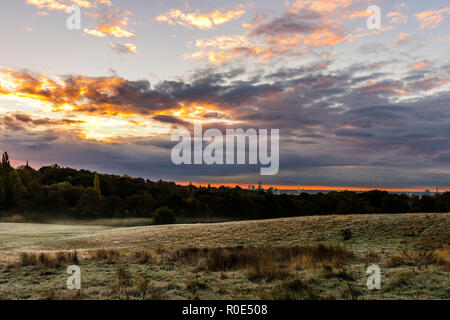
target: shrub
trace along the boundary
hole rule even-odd
[[[436,254],[434,251],[420,250],[422,251],[412,250],[405,250],[399,255],[394,255],[390,257],[387,262],[387,267],[411,266],[419,266],[417,267],[427,266],[436,263]]]
[[[140,294],[141,296],[144,301],[149,288],[149,281],[143,277],[139,277],[136,282],[136,289],[139,295]]]
[[[284,268],[278,264],[273,262],[269,260],[267,260],[251,266],[249,271],[247,273],[247,279],[253,282],[265,279],[268,283],[274,280],[280,280],[288,278],[290,274],[288,269]]]
[[[116,270],[115,280],[114,281],[112,285],[112,292],[117,296],[120,298],[124,295],[128,301],[130,293],[130,288],[133,284],[132,277],[130,273],[128,272],[124,266],[119,266]]]
[[[91,258],[96,259],[106,260],[109,263],[115,263],[119,261],[120,257],[120,252],[115,250],[109,249],[110,250],[103,249],[99,249],[92,252],[91,253]]]
[[[403,290],[405,289],[401,287],[403,287],[407,286],[411,283],[413,279],[417,274],[415,270],[411,270],[413,271],[407,271],[396,275],[388,284],[385,289],[387,292],[392,291],[396,289]]]
[[[263,299],[278,300],[316,300],[320,298],[313,288],[299,279],[288,279],[288,280],[276,282],[270,291],[262,296]]]
[[[25,218],[23,216],[16,214],[14,215],[1,218],[1,221],[7,223],[18,223],[25,222]]]
[[[174,224],[176,221],[176,217],[173,211],[167,207],[159,207],[154,214],[153,219],[153,223],[156,225],[170,224]]]
[[[186,285],[186,290],[191,291],[189,292],[195,293],[199,290],[204,290],[208,289],[208,288],[207,284],[201,281],[197,278],[193,278],[195,279],[188,279]]]
[[[18,265],[21,266],[28,266],[32,265],[35,266],[39,266],[42,268],[61,268],[64,264],[73,263],[78,263],[78,256],[76,250],[73,252],[57,252],[53,254],[44,252],[40,253],[29,253],[25,252],[21,253],[19,258]]]
[[[440,266],[442,266],[448,269],[450,269],[450,248],[441,248],[443,249],[436,250],[435,253],[436,259],[436,263]]]
[[[325,271],[323,275],[324,278],[327,279],[336,278],[341,279],[347,281],[352,281],[356,280],[354,278],[351,274],[344,270],[342,270],[340,271],[335,272],[331,271]]]
[[[344,241],[347,241],[351,239],[352,237],[352,231],[349,229],[343,229],[341,230],[341,234],[342,236]]]

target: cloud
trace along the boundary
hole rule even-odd
[[[396,40],[394,42],[395,45],[397,46],[408,43],[409,42],[414,39],[415,39],[415,36],[413,36],[407,33],[400,33]]]
[[[331,1],[321,0],[316,2],[310,1],[298,1],[288,7],[287,11],[277,17],[268,20],[267,14],[258,13],[253,20],[242,25],[249,31],[245,34],[222,36],[206,39],[198,39],[195,43],[197,50],[193,54],[184,55],[189,58],[207,59],[214,64],[223,63],[236,58],[245,58],[258,59],[260,63],[266,62],[274,58],[291,56],[297,57],[318,48],[331,47],[344,42],[352,42],[359,38],[370,35],[366,30],[358,30],[354,33],[348,33],[340,17],[349,17],[362,16],[350,8],[351,0]]]
[[[446,36],[439,37],[430,39],[431,42],[449,42],[450,40],[450,35],[446,35]]]
[[[107,36],[107,34],[97,30],[93,29],[84,28],[83,31],[85,34],[93,36],[102,38]]]
[[[180,124],[184,126],[187,126],[188,123],[178,118],[173,116],[163,115],[156,115],[152,117],[154,118],[153,119],[160,122],[172,124]]]
[[[431,77],[420,81],[414,82],[410,84],[411,88],[418,90],[431,90],[435,88],[437,88],[450,83],[450,78]]]
[[[343,19],[350,19],[361,18],[365,18],[371,15],[372,13],[365,10],[363,11],[359,11],[348,13],[344,13],[342,16]]]
[[[127,31],[128,26],[129,16],[133,14],[129,11],[116,9],[117,8],[112,8],[105,10],[96,12],[89,15],[92,18],[94,18],[100,21],[95,29],[90,29],[86,28],[83,30],[85,34],[100,37],[110,36],[118,38],[134,38],[137,36],[128,30]]]
[[[263,47],[263,44],[254,41],[243,35],[234,35],[232,36],[221,36],[209,39],[200,39],[196,40],[195,45],[198,50],[195,53],[186,55],[187,58],[202,59],[206,59],[213,64],[222,63],[237,57],[248,56],[253,57],[264,56],[270,57],[272,55],[269,50]]]
[[[95,9],[101,6],[108,8],[93,12],[90,10],[86,12],[86,16],[98,20],[98,24],[95,29],[87,28],[83,29],[84,34],[99,37],[103,37],[110,36],[118,38],[134,38],[137,36],[127,29],[128,28],[129,16],[133,14],[129,11],[113,8],[111,1],[107,0],[27,0],[27,4],[33,5],[41,9],[53,11],[62,11],[67,12],[71,5],[76,5],[85,9]],[[46,16],[50,14],[45,11],[41,11],[37,15]]]
[[[195,27],[202,30],[212,29],[218,26],[226,23],[232,20],[238,19],[246,13],[245,5],[238,5],[235,10],[222,11],[218,10],[214,10],[208,13],[203,14],[197,11],[195,12],[184,13],[178,9],[170,9],[167,13],[159,15],[156,19],[159,23],[165,22],[172,26],[177,25],[186,27],[191,28]]]
[[[315,47],[326,46],[333,46],[345,40],[345,36],[342,34],[340,25],[332,25],[322,21],[322,16],[314,12],[303,12],[299,14],[288,13],[271,21],[254,25],[249,31],[249,35],[222,36],[210,39],[200,39],[196,41],[196,46],[199,50],[187,57],[194,58],[206,58],[212,63],[222,63],[237,57],[247,57],[259,59],[260,62],[264,62],[274,57],[292,53],[302,45]]]
[[[26,131],[30,132],[30,130],[35,129],[51,127],[56,127],[54,126],[63,127],[68,127],[72,125],[84,123],[80,120],[62,119],[52,119],[45,117],[41,117],[33,118],[31,115],[23,113],[8,113],[3,115],[0,119],[0,123],[6,126],[9,130],[20,131]]]
[[[82,8],[86,8],[86,9],[98,7],[96,6],[101,5],[105,5],[112,6],[111,2],[108,0],[49,0],[27,0],[26,3],[38,7],[39,9],[43,9],[55,11],[67,11],[71,5],[76,5]],[[40,13],[42,14],[39,15],[49,15]]]
[[[414,15],[420,22],[421,24],[419,28],[420,29],[433,29],[438,27],[440,23],[444,20],[444,14],[450,14],[450,7],[449,7],[438,10],[430,10],[419,13]]]
[[[420,62],[410,64],[409,63],[406,67],[410,69],[421,69],[425,68],[429,66],[429,62],[425,61],[418,61]]]
[[[54,10],[67,11],[67,10],[69,6],[64,3],[63,1],[57,0],[27,0],[26,4],[34,5],[39,8],[42,9]]]
[[[308,9],[313,10],[319,12],[333,12],[337,9],[349,7],[353,2],[353,0],[298,0],[294,2],[289,11],[293,13],[297,13],[304,9]]]
[[[395,11],[393,12],[389,12],[386,16],[391,19],[390,20],[391,23],[407,23],[407,19],[406,15],[402,14],[401,12]]]
[[[121,54],[134,54],[138,51],[136,51],[136,46],[130,43],[126,43],[122,44],[118,43],[114,43],[110,42],[110,47],[117,52]]]
[[[246,72],[241,69],[232,69],[226,72],[219,72],[208,68],[193,75],[190,80],[165,81],[152,85],[146,80],[130,81],[118,76],[102,77],[89,77],[81,75],[74,75],[51,78],[38,73],[8,69],[0,69],[0,95],[22,97],[47,103],[57,112],[73,112],[91,115],[109,115],[113,117],[131,117],[137,115],[145,117],[153,117],[157,115],[168,116],[153,118],[159,120],[171,120],[173,116],[186,122],[196,119],[206,119],[216,122],[245,121],[251,119],[255,121],[265,121],[265,111],[267,107],[268,120],[276,121],[270,105],[289,106],[291,97],[294,101],[301,99],[303,105],[319,105],[329,98],[337,107],[333,107],[336,111],[343,106],[362,101],[383,103],[401,95],[415,97],[413,88],[428,91],[440,88],[449,83],[442,66],[433,65],[436,71],[434,77],[419,77],[415,73],[398,80],[389,80],[389,74],[376,71],[390,62],[390,60],[351,66],[334,75],[327,72],[327,63],[319,62],[297,68],[283,68],[267,73],[261,73],[247,80],[235,78]],[[430,69],[430,61],[420,61],[409,66],[412,70]],[[254,112],[253,107],[257,107],[258,112]],[[368,73],[361,77],[360,72]],[[440,75],[437,70],[442,70]]]

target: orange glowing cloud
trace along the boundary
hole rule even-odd
[[[20,97],[34,100],[49,103],[55,111],[62,110],[83,111],[88,113],[109,112],[115,112],[132,113],[132,108],[128,107],[124,103],[117,104],[108,102],[106,98],[112,96],[117,92],[117,88],[124,84],[126,81],[119,77],[99,78],[93,78],[82,76],[74,76],[69,79],[58,78],[52,79],[41,74],[36,74],[28,73],[7,68],[8,69],[0,69],[0,95]]]
[[[95,8],[98,4],[111,6],[112,5],[110,0],[95,0],[91,1],[85,0],[73,0],[69,1],[65,0],[27,0],[26,3],[37,7],[40,9],[45,9],[55,11],[67,11],[71,5],[76,5],[82,8]]]
[[[27,0],[27,4],[35,5],[36,6],[41,9],[56,10],[64,10],[64,11],[68,9],[67,5],[56,0]]]
[[[100,20],[100,24],[94,29],[85,28],[83,31],[86,34],[98,37],[112,36],[118,38],[134,38],[137,36],[131,32],[127,30],[128,26],[129,16],[132,15],[132,12],[120,10],[113,8],[108,10],[108,11],[93,13],[88,16]]]
[[[292,13],[297,13],[303,9],[308,9],[320,12],[332,12],[339,8],[347,8],[354,0],[297,0],[291,7],[289,10]]]
[[[407,65],[406,67],[410,69],[421,69],[425,68],[429,66],[429,63],[426,61],[420,61],[420,62]]]
[[[262,53],[264,49],[260,48],[258,44],[253,41],[249,38],[243,35],[236,35],[232,36],[222,36],[210,39],[198,39],[195,44],[198,51],[192,54],[186,56],[187,58],[202,59],[206,59],[213,64],[222,63],[232,59],[238,57],[253,53],[258,55]],[[246,48],[247,51],[242,50]]]
[[[342,16],[343,19],[350,19],[359,18],[363,18],[367,17],[371,15],[371,13],[366,11],[359,11],[355,12],[349,13],[344,13]]]
[[[405,15],[400,12],[396,11],[397,12],[389,12],[386,16],[391,19],[390,20],[391,23],[407,23],[407,19],[406,15]]]
[[[136,38],[135,34],[127,30],[129,18],[131,12],[124,10],[120,10],[113,8],[109,8],[106,10],[95,12],[86,11],[86,15],[91,18],[99,20],[99,24],[94,29],[86,28],[83,29],[84,34],[102,38],[103,37],[110,36],[118,38]],[[27,0],[27,4],[33,5],[41,9],[56,11],[63,11],[67,12],[71,5],[76,5],[82,8],[89,9],[96,8],[100,5],[104,5],[109,7],[113,6],[110,0],[70,0]],[[49,12],[42,11],[37,14],[43,16],[49,15]]]
[[[133,54],[137,52],[136,46],[130,43],[126,43],[122,44],[114,43],[110,42],[110,47],[119,53],[123,53],[125,54],[129,53]]]
[[[395,45],[398,46],[407,42],[411,40],[415,39],[415,37],[406,33],[400,33],[396,40],[394,42]]]
[[[70,133],[86,140],[94,140],[108,142],[126,141],[125,137],[142,137],[151,134],[167,134],[174,125],[184,125],[199,120],[206,123],[222,123],[233,124],[238,122],[233,120],[228,113],[215,104],[198,101],[185,102],[181,100],[173,99],[163,93],[151,90],[149,83],[145,81],[132,82],[119,77],[91,77],[76,75],[52,78],[43,74],[20,71],[9,68],[0,69],[0,97],[11,99],[33,106],[32,110],[41,109],[36,119],[22,112],[16,112],[1,119],[0,123],[12,130],[30,131],[39,126],[43,126],[47,128],[64,126],[67,130],[70,125]]]
[[[267,34],[263,40],[256,39],[255,37],[243,35],[221,36],[209,39],[200,39],[195,42],[195,45],[198,50],[192,54],[184,56],[188,58],[201,59],[207,59],[212,64],[222,63],[235,58],[242,57],[257,58],[261,64],[277,56],[290,53],[303,46],[310,47],[334,46],[342,42],[347,41],[351,42],[358,37],[364,36],[368,34],[354,35],[348,35],[346,36],[335,30],[329,30],[325,28],[319,28],[309,34],[294,33],[289,35],[283,34]]]
[[[184,56],[188,58],[205,59],[214,64],[223,63],[236,58],[244,57],[258,59],[260,63],[266,62],[280,56],[294,56],[306,50],[311,50],[315,47],[330,47],[345,42],[351,42],[358,38],[368,36],[368,32],[346,34],[342,22],[333,18],[337,16],[348,18],[367,17],[368,12],[350,12],[349,7],[353,0],[341,0],[335,1],[321,0],[317,1],[299,0],[292,4],[286,3],[288,10],[281,16],[268,21],[266,15],[259,13],[251,22],[243,24],[243,27],[249,30],[247,34],[243,35],[219,36],[215,38],[197,40],[195,44],[197,51]]]
[[[211,29],[215,27],[226,23],[232,20],[239,19],[246,11],[243,5],[239,5],[236,9],[223,12],[219,10],[214,10],[209,13],[204,14],[197,12],[184,13],[178,9],[172,9],[166,13],[160,15],[155,19],[159,22],[165,22],[172,26],[179,25],[190,28],[195,27],[204,30]]]
[[[415,17],[419,20],[421,24],[419,28],[420,29],[432,29],[437,28],[440,23],[444,20],[444,14],[450,14],[450,7],[449,7],[438,10],[430,10],[415,14]]]
[[[166,110],[156,113],[156,116],[168,116],[174,119],[178,119],[184,121],[192,122],[197,121],[202,121],[202,123],[217,123],[236,124],[241,122],[230,119],[229,115],[225,112],[221,110],[218,106],[211,104],[200,102],[191,102],[193,103],[186,104],[182,103],[180,107],[169,110]]]

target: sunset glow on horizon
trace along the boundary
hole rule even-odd
[[[392,192],[424,192],[428,189],[430,193],[436,192],[436,188],[426,187],[402,188],[401,187],[395,188],[371,187],[360,187],[338,186],[324,186],[304,185],[300,185],[300,190],[303,191],[371,191],[376,190]],[[187,182],[177,182],[175,183],[184,186],[191,184],[198,187],[206,187],[209,185],[217,188],[222,186],[227,187],[233,188],[237,186],[243,189],[248,189],[249,186],[254,186],[257,190],[258,184],[256,183],[244,184],[222,183],[211,183],[207,184],[203,183]],[[280,191],[297,191],[299,187],[298,185],[261,185],[263,189],[267,190],[270,188],[276,189]],[[450,188],[439,188],[438,191],[441,192],[445,192],[450,191]]]

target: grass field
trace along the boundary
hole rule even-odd
[[[450,299],[450,214],[432,214],[360,215],[303,217],[270,220],[160,226],[125,227],[12,223],[0,223],[0,298],[5,299]],[[66,267],[72,264],[78,264],[82,271],[82,289],[73,291],[66,289]],[[381,290],[368,290],[366,268],[372,264],[381,266]],[[344,229],[349,239],[344,240]]]

